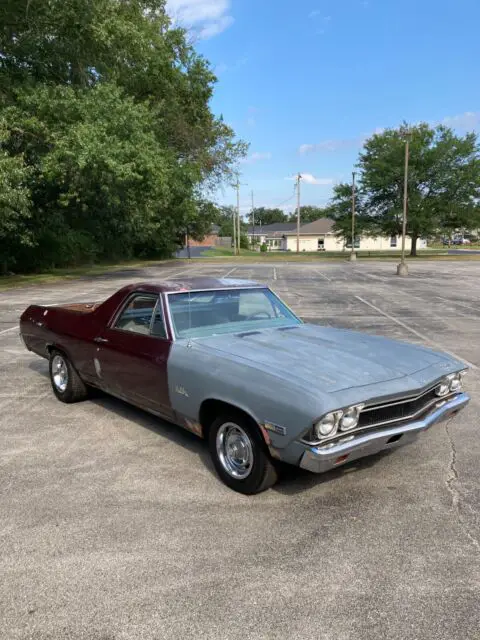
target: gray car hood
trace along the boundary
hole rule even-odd
[[[427,382],[458,368],[459,363],[448,356],[422,347],[357,332],[305,324],[297,327],[246,332],[242,334],[224,334],[195,340],[196,346],[220,354],[227,359],[232,359],[297,382],[306,388],[314,386],[328,393],[399,379],[432,367],[427,376]]]

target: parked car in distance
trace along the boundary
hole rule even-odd
[[[339,467],[347,462],[409,443],[427,429],[459,412],[470,401],[462,386],[466,365],[450,356],[417,346],[357,332],[305,324],[266,286],[238,280],[194,279],[179,283],[135,284],[123,288],[101,303],[28,307],[21,317],[20,332],[27,349],[48,359],[52,391],[61,402],[71,403],[87,398],[90,387],[96,387],[206,438],[217,473],[229,487],[245,494],[254,494],[275,484],[278,460],[318,473]]]

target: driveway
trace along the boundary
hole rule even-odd
[[[190,247],[190,252],[191,258],[195,258],[200,257],[207,251],[214,247],[208,246],[203,246],[201,247]],[[178,258],[188,258],[188,250],[185,248],[177,251],[176,256]]]

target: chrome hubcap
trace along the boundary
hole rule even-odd
[[[251,473],[254,459],[251,439],[246,432],[239,426],[234,423],[225,423],[220,428],[217,434],[216,445],[218,457],[223,467],[228,474],[236,479],[245,479]]]
[[[63,357],[59,355],[55,355],[52,362],[52,376],[53,382],[57,390],[62,393],[66,390],[68,383],[68,371],[66,363]]]

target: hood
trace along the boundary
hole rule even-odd
[[[328,393],[410,377],[419,372],[431,368],[425,378],[417,376],[419,388],[447,373],[456,370],[459,364],[447,355],[417,346],[380,337],[347,330],[305,324],[287,329],[263,330],[232,334],[226,334],[204,338],[195,341],[197,347],[220,353],[226,358],[235,360],[297,382],[306,388],[314,386]]]

